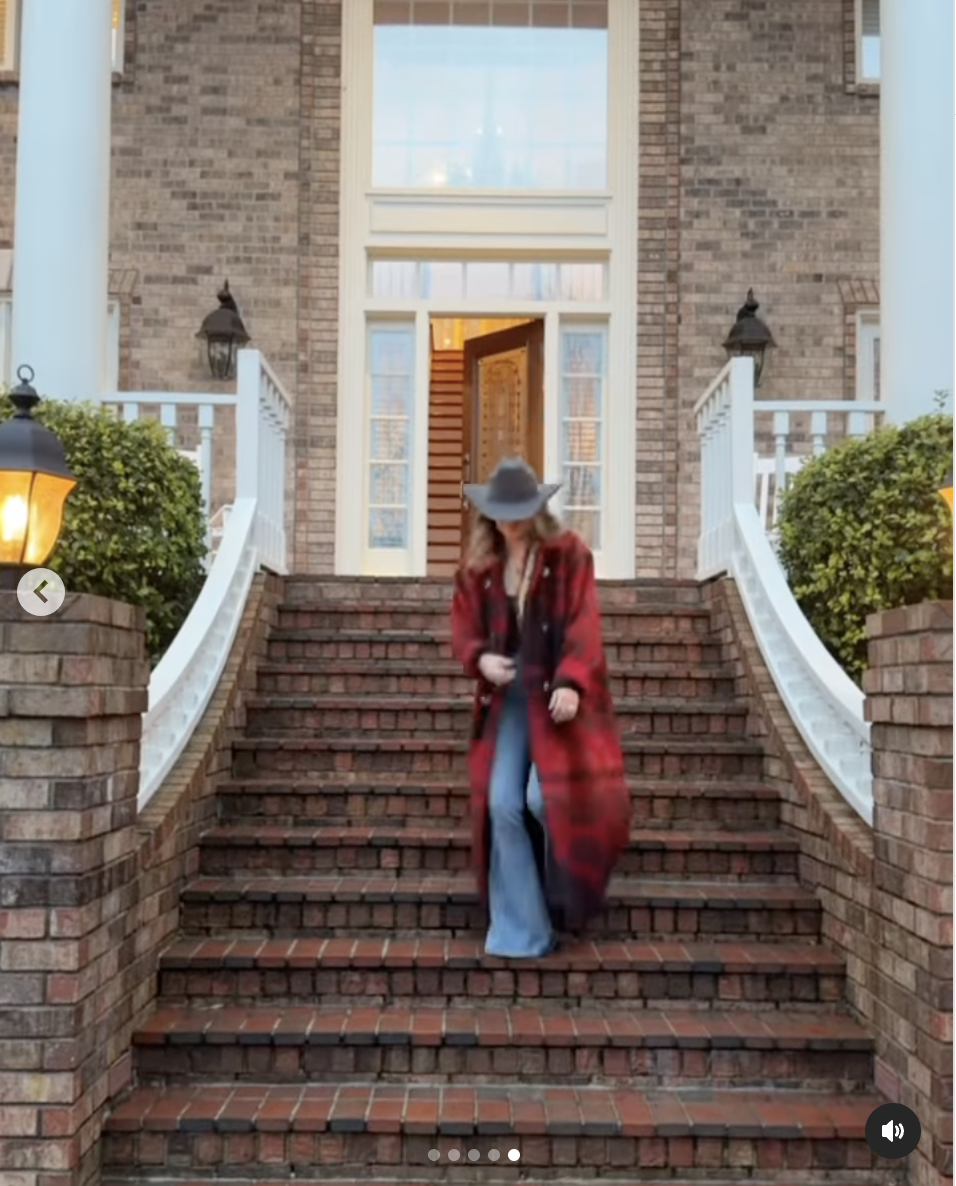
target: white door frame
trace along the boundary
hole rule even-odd
[[[351,0],[342,6],[342,89],[336,522],[335,573],[342,575],[425,575],[427,563],[428,350],[430,317],[537,317],[545,320],[545,464],[548,475],[560,477],[559,378],[559,326],[562,318],[579,322],[596,319],[608,322],[608,345],[605,423],[603,539],[607,544],[596,558],[599,575],[622,580],[634,577],[635,531],[635,442],[637,351],[638,0],[609,0],[608,193],[514,193],[506,191],[382,191],[371,186],[372,150],[373,0]],[[366,487],[368,461],[366,345],[368,321],[379,318],[414,322],[416,346],[410,538],[408,551],[370,556],[364,546],[367,534]],[[600,303],[487,301],[382,301],[369,298],[369,258],[376,255],[410,258],[506,258],[573,259],[575,255],[609,259],[608,300]]]

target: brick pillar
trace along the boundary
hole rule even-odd
[[[34,619],[21,609],[15,594],[0,593],[0,1181],[5,1186],[85,1186],[97,1180],[99,1122],[104,1103],[129,1077],[129,1053],[117,1047],[118,1015],[124,991],[123,970],[134,962],[137,937],[128,927],[136,874],[134,850],[141,713],[147,708],[148,669],[142,611],[101,598],[71,594],[55,616]]]
[[[953,603],[929,602],[870,616],[869,670],[865,678],[867,717],[872,724],[874,788],[874,890],[870,934],[874,948],[872,993],[877,1030],[877,1085],[887,1097],[913,1108],[923,1126],[920,1147],[909,1160],[909,1181],[916,1186],[934,1186],[952,1175],[953,961]]]

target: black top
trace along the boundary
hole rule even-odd
[[[517,610],[517,597],[508,597],[508,628],[504,652],[507,657],[517,656],[520,648],[520,629]]]

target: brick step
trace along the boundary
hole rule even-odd
[[[364,660],[332,658],[322,660],[301,660],[294,662],[260,664],[257,668],[257,686],[260,695],[398,695],[471,696],[475,682],[462,673],[460,664],[450,659],[437,661],[425,671],[418,662],[411,663],[407,660],[380,660],[372,664]],[[631,665],[614,664],[609,670],[610,691],[615,698],[730,699],[735,693],[734,673],[724,665],[645,662],[638,671]]]
[[[509,961],[484,955],[481,938],[443,939],[349,938],[216,940],[192,937],[176,941],[159,960],[159,992],[172,1004],[187,1000],[216,1003],[269,1000],[274,1004],[365,1000],[364,1004],[407,1003],[470,1007],[478,1000],[497,1003],[561,1001],[570,1006],[601,1004],[633,1009],[689,1002],[695,1007],[779,1008],[789,1003],[832,1007],[843,999],[844,963],[829,951],[812,943],[656,943],[579,941],[537,961]]]
[[[391,629],[368,630],[326,629],[272,630],[268,641],[267,660],[274,663],[327,659],[408,662],[420,673],[425,665],[453,659],[449,633]],[[722,661],[721,648],[715,636],[665,632],[634,639],[606,627],[603,635],[605,655],[609,664],[639,666],[648,663],[700,664],[717,665]]]
[[[211,1180],[218,1186],[289,1186],[289,1178],[224,1178],[217,1173],[215,1178],[171,1178],[171,1174],[196,1173],[195,1168],[190,1171],[161,1167],[154,1171],[145,1167],[136,1171],[123,1173],[107,1166],[103,1169],[102,1180],[112,1186],[138,1186],[143,1182],[153,1182],[154,1186],[174,1183],[178,1186],[209,1186]],[[396,1166],[390,1178],[365,1178],[361,1180],[336,1178],[302,1178],[300,1173],[294,1176],[295,1186],[434,1186],[435,1178],[426,1182],[417,1177],[407,1178],[406,1173],[415,1173]],[[506,1151],[498,1148],[497,1166],[507,1167],[492,1177],[491,1170],[495,1165],[485,1155],[480,1180],[488,1186],[520,1180],[524,1186],[552,1186],[555,1178],[542,1179],[538,1174],[532,1181],[510,1164]],[[797,1184],[796,1178],[765,1178],[762,1173],[759,1178],[746,1178],[747,1186],[807,1186],[805,1179]],[[691,1183],[681,1178],[645,1178],[643,1172],[639,1186],[700,1186],[700,1178]],[[839,1178],[827,1177],[827,1186],[869,1186],[874,1180],[880,1182],[885,1179],[868,1177],[865,1185],[862,1178],[841,1174]],[[595,1180],[591,1177],[581,1179],[575,1172],[569,1177],[566,1171],[554,1171],[560,1174],[561,1186],[587,1186]],[[740,1186],[740,1178],[715,1178],[708,1172],[706,1186]],[[454,1148],[458,1152],[457,1165],[473,1165],[467,1158],[470,1151],[459,1142]],[[451,1163],[446,1152],[444,1156],[445,1166]]]
[[[470,1010],[357,1008],[159,1008],[135,1035],[137,1081],[182,1080],[197,1077],[286,1082],[363,1078],[367,1081],[466,1082],[477,1084],[500,1077],[519,1082],[587,1084],[596,1080],[635,1087],[707,1085],[714,1088],[768,1085],[850,1091],[867,1088],[872,1082],[872,1040],[849,1016],[778,1011],[772,1013],[675,1010],[628,1012],[595,1009],[543,1012],[539,1009],[483,1009],[480,1002]]]
[[[351,737],[241,737],[233,743],[233,776],[241,780],[291,774],[371,772],[398,775],[465,775],[467,768],[467,736],[427,738],[370,737],[356,734]],[[758,743],[738,738],[652,739],[624,737],[622,745],[626,772],[630,777],[671,778],[761,778],[763,771],[764,750]]]
[[[222,820],[261,820],[276,826],[290,826],[407,823],[417,827],[448,827],[450,823],[463,822],[469,814],[470,789],[465,779],[365,774],[355,779],[332,772],[308,778],[256,779],[218,784],[217,795]],[[712,827],[717,825],[753,828],[778,825],[781,804],[776,791],[760,783],[743,781],[662,781],[636,778],[629,780],[635,825],[643,827]]]
[[[434,610],[447,613],[452,597],[453,581],[444,577],[335,577],[306,574],[292,574],[284,580],[283,608],[310,608],[331,605],[361,607],[384,605],[401,613]],[[630,608],[651,604],[668,606],[702,606],[702,585],[694,579],[637,578],[633,580],[598,580],[597,585],[600,605],[604,611],[617,607]]]
[[[488,1151],[519,1148],[522,1170],[563,1171],[586,1167],[590,1176],[620,1179],[622,1171],[636,1167],[705,1170],[867,1171],[866,1182],[884,1181],[888,1162],[876,1160],[863,1139],[866,1118],[881,1101],[877,1095],[697,1090],[646,1091],[617,1088],[522,1087],[498,1088],[315,1085],[294,1087],[205,1084],[194,1086],[140,1087],[115,1108],[104,1124],[103,1163],[114,1171],[140,1166],[206,1165],[224,1177],[234,1165],[248,1178],[254,1173],[314,1176],[318,1166],[380,1175],[393,1167],[412,1168],[425,1180],[446,1179],[451,1163],[448,1152],[477,1150],[485,1167],[491,1166]],[[440,1160],[429,1159],[431,1150],[439,1150]]]
[[[331,621],[343,630],[390,630],[447,632],[450,627],[451,594],[446,604],[427,610],[418,607],[408,610],[391,605],[366,605],[323,603],[307,607],[280,604],[277,611],[277,630],[297,632],[328,628]],[[675,605],[659,601],[627,606],[601,606],[602,627],[605,632],[633,638],[664,635],[697,637],[712,634],[711,612],[700,606]]]
[[[205,874],[307,873],[317,871],[389,870],[392,874],[464,871],[470,867],[471,839],[470,829],[380,827],[320,828],[243,826],[233,824],[211,829],[202,836],[200,848],[201,871]],[[796,875],[799,846],[797,840],[774,831],[724,831],[633,829],[630,844],[619,862],[618,873],[645,876],[692,876],[737,879]]]
[[[368,736],[398,736],[404,738],[468,735],[473,708],[470,698],[461,697],[365,695],[353,696],[335,694],[326,696],[253,696],[247,701],[246,736],[352,736],[359,732]],[[619,699],[615,705],[618,726],[622,737],[657,739],[743,738],[746,730],[748,710],[744,703],[697,700],[655,702],[643,699]]]
[[[407,875],[401,877],[207,878],[193,882],[182,894],[181,927],[190,934],[222,935],[233,930],[294,937],[298,934],[355,936],[359,933],[412,938],[419,932],[443,933],[450,937],[486,929],[486,918],[470,876],[418,877]],[[588,924],[591,937],[712,939],[722,937],[765,939],[819,936],[820,905],[814,894],[794,884],[634,881],[616,877],[609,888],[605,909]]]

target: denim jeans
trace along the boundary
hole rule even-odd
[[[517,678],[509,687],[499,723],[489,793],[491,840],[489,879],[489,902],[490,924],[485,949],[487,954],[509,958],[533,958],[546,954],[553,947],[554,937],[544,892],[525,818],[525,809],[543,823],[544,803],[537,772],[531,761],[529,724],[526,700]]]

